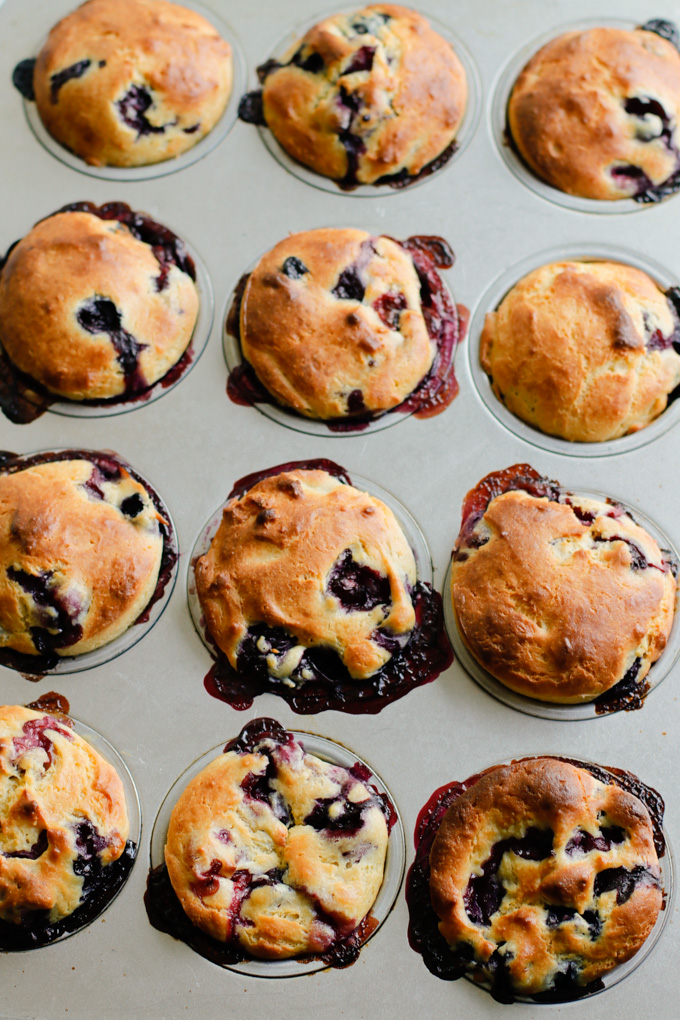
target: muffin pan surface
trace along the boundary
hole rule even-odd
[[[0,448],[23,454],[46,448],[114,449],[161,492],[176,526],[180,554],[178,583],[158,624],[123,656],[80,674],[51,676],[31,684],[19,673],[0,667],[2,703],[23,705],[54,689],[68,698],[72,713],[114,745],[136,779],[143,821],[137,863],[116,901],[86,930],[51,948],[0,957],[4,1016],[90,1018],[94,1013],[159,1018],[223,1015],[226,1001],[241,1020],[258,1020],[267,1015],[374,1018],[396,1014],[485,1018],[510,1008],[519,1019],[543,1016],[549,1007],[532,1003],[502,1007],[468,981],[448,983],[432,977],[407,942],[408,914],[402,888],[392,911],[351,968],[316,972],[292,983],[222,970],[149,925],[143,902],[153,824],[166,793],[191,761],[232,738],[252,717],[272,716],[288,729],[304,729],[347,747],[383,778],[402,818],[409,866],[417,815],[433,790],[456,777],[473,775],[491,761],[544,753],[603,762],[633,772],[662,793],[666,802],[665,823],[671,846],[680,846],[680,791],[676,782],[680,720],[677,664],[640,710],[575,721],[533,718],[494,699],[467,675],[460,662],[371,718],[330,711],[301,719],[281,700],[265,694],[243,713],[211,698],[202,685],[211,662],[192,623],[185,592],[192,548],[234,481],[266,465],[328,457],[393,495],[415,518],[433,558],[435,587],[441,591],[459,526],[462,497],[483,475],[524,460],[568,489],[612,493],[653,520],[676,547],[680,544],[677,471],[679,434],[672,403],[640,447],[623,442],[621,453],[584,457],[504,428],[476,390],[471,365],[479,342],[472,329],[455,361],[460,392],[449,408],[429,419],[407,418],[395,429],[339,436],[300,433],[228,398],[221,323],[217,316],[207,346],[191,372],[163,398],[116,417],[81,419],[48,414],[26,426],[0,419]],[[488,289],[507,271],[546,261],[545,251],[596,252],[628,262],[628,253],[663,269],[669,285],[680,277],[680,259],[674,239],[680,222],[680,194],[630,216],[622,209],[601,217],[551,202],[519,180],[500,157],[490,117],[501,69],[544,33],[556,35],[578,19],[639,23],[674,12],[629,0],[572,1],[508,3],[492,0],[414,4],[464,43],[479,71],[481,118],[468,144],[441,173],[402,193],[378,189],[358,202],[349,194],[312,187],[274,159],[252,127],[238,122],[206,158],[150,181],[119,170],[114,180],[83,176],[41,147],[26,121],[23,100],[10,83],[13,68],[75,3],[70,0],[6,0],[0,11],[0,102],[4,131],[2,252],[33,223],[71,201],[125,202],[190,239],[202,257],[219,310],[253,254],[270,249],[289,232],[343,224],[395,236],[443,235],[456,253],[456,264],[443,275],[456,299],[474,314]],[[561,1007],[561,1016],[583,1020],[653,1014],[662,1020],[675,1017],[679,927],[671,912],[662,936],[636,972],[595,998]],[[297,22],[310,22],[328,12],[316,0],[301,0],[293,7],[266,0],[242,9],[221,0],[208,0],[216,19],[231,24],[245,54],[251,87],[255,69]]]

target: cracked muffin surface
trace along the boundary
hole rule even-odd
[[[192,147],[213,129],[226,107],[232,87],[231,48],[209,21],[194,11],[163,0],[89,0],[55,25],[37,59],[33,80],[37,108],[47,130],[60,143],[90,164],[128,167],[153,164],[179,155]]]

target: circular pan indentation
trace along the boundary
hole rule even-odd
[[[477,660],[468,649],[459,632],[451,596],[451,562],[449,562],[442,592],[445,625],[457,662],[478,685],[498,701],[526,715],[557,721],[578,721],[598,718],[621,711],[621,708],[597,712],[595,701],[572,704],[561,704],[534,699],[511,690],[490,674]],[[646,687],[645,700],[661,683],[671,671],[680,657],[680,608],[676,591],[675,610],[668,642],[661,656],[651,666],[643,682]],[[574,495],[604,502],[609,501],[619,505],[656,540],[662,550],[667,550],[680,562],[677,549],[663,530],[653,521],[637,508],[618,498],[598,491],[578,489],[568,491]]]
[[[599,27],[624,29],[629,31],[640,27],[640,23],[627,19],[602,17],[573,21],[550,29],[521,47],[501,70],[492,91],[492,100],[489,112],[490,122],[490,131],[499,155],[504,163],[519,181],[538,196],[572,211],[600,214],[616,214],[637,212],[656,204],[639,202],[631,198],[608,200],[593,199],[567,194],[538,177],[521,158],[509,140],[507,126],[507,109],[510,96],[516,80],[527,63],[544,45],[570,31],[588,30]],[[664,202],[673,197],[668,195]]]
[[[633,251],[617,246],[588,242],[580,245],[553,247],[526,258],[508,268],[490,284],[477,303],[472,317],[468,334],[468,355],[470,372],[479,397],[492,416],[515,436],[531,445],[555,454],[583,458],[604,457],[631,452],[654,441],[675,426],[680,418],[680,399],[673,399],[665,411],[645,427],[636,432],[614,439],[601,442],[574,442],[544,433],[517,417],[496,396],[480,360],[480,340],[487,313],[495,311],[508,293],[518,282],[535,269],[550,263],[568,260],[587,262],[612,261],[632,266],[645,272],[664,290],[676,285],[677,281],[665,267]]]
[[[662,827],[665,846],[665,854],[659,858],[663,896],[662,905],[653,928],[649,935],[635,955],[606,974],[602,979],[603,987],[575,1000],[565,1000],[555,1003],[541,1003],[529,997],[517,996],[512,1000],[516,1003],[524,1003],[542,1007],[582,1001],[603,993],[629,976],[644,962],[657,944],[667,924],[675,911],[675,863],[672,849],[666,828]],[[494,763],[480,770],[475,774],[480,775],[501,766],[548,757],[565,760],[576,765],[581,765],[586,768],[591,765],[615,775],[615,766],[604,766],[594,761],[577,756],[572,757],[561,753],[540,751],[536,753],[516,755]],[[464,978],[477,987],[489,991],[488,986],[465,973]],[[443,795],[451,786],[460,781],[453,780],[440,788],[437,792]],[[412,873],[410,869],[406,880],[407,896]],[[434,799],[433,795],[428,804]]]
[[[277,403],[272,396],[270,401],[253,402],[252,406],[263,415],[278,424],[297,432],[309,435],[321,436],[327,439],[363,437],[388,429],[417,413],[417,408],[404,411],[397,407],[382,414],[359,428],[344,430],[342,424],[335,431],[325,420],[309,418]],[[229,374],[248,364],[242,353],[239,338],[229,331],[230,312],[238,295],[239,283],[253,272],[263,257],[270,249],[261,251],[248,265],[230,290],[223,307],[221,321],[223,352]],[[453,348],[450,367],[442,381],[438,390],[447,386],[455,367],[458,349],[469,333],[462,323],[459,309],[451,288],[442,274],[451,270],[435,269],[442,282],[443,288],[457,312],[459,323],[459,336]],[[387,236],[378,224],[370,224],[360,227],[375,236]],[[346,225],[331,224],[332,228],[345,229]],[[351,417],[346,422],[351,426]]]
[[[106,902],[80,925],[72,931],[66,931],[44,945],[38,945],[29,949],[20,949],[16,952],[27,952],[48,947],[76,935],[88,927],[107,910],[120,894],[128,880],[138,857],[142,827],[142,818],[140,801],[135,783],[126,763],[113,745],[97,731],[69,714],[76,734],[83,738],[110,764],[114,767],[123,785],[129,822],[128,841],[134,845],[134,855],[129,869]],[[46,710],[47,715],[54,714],[58,721],[59,715]]]
[[[300,741],[305,751],[326,761],[349,769],[358,763],[365,766],[371,773],[370,785],[388,797],[395,811],[396,821],[390,832],[383,881],[375,901],[369,913],[379,924],[366,941],[370,941],[382,926],[393,908],[403,881],[405,866],[405,840],[402,820],[393,796],[380,776],[361,758],[347,748],[333,740],[306,731],[290,730],[295,739]],[[201,756],[179,776],[164,798],[153,826],[150,850],[150,870],[164,864],[164,847],[171,814],[177,800],[187,785],[215,758],[223,752],[224,741]],[[278,978],[295,977],[324,969],[328,966],[320,959],[293,959],[278,961],[264,961],[251,958],[238,963],[221,965],[225,968],[252,977]]]
[[[74,674],[100,666],[117,658],[142,640],[154,626],[163,613],[172,595],[177,578],[179,562],[179,550],[176,526],[166,504],[154,486],[142,475],[130,466],[125,459],[110,451],[68,448],[64,449],[39,451],[14,458],[11,463],[29,461],[34,458],[56,454],[56,460],[88,458],[88,454],[103,456],[116,461],[144,486],[167,525],[164,541],[160,573],[154,594],[138,618],[118,637],[94,650],[75,656],[60,657],[54,667],[44,669],[40,664],[40,657],[36,657],[35,670],[32,670],[32,656],[22,655],[17,662],[3,660],[4,649],[0,649],[0,664],[32,677],[33,673],[40,676]],[[0,464],[0,475],[5,468]]]
[[[361,184],[350,190],[342,190],[336,180],[319,174],[292,158],[266,126],[257,127],[266,149],[285,170],[305,183],[332,194],[346,197],[378,199],[404,191],[409,192],[438,177],[459,160],[474,135],[480,119],[482,103],[482,88],[480,75],[471,53],[462,41],[444,24],[424,11],[419,11],[428,21],[432,29],[444,38],[453,48],[465,71],[468,88],[468,98],[465,114],[455,138],[455,151],[442,167],[417,179],[403,188],[395,188],[385,185]],[[282,37],[268,56],[274,59],[282,58],[291,46],[316,24],[334,15],[357,13],[361,5],[354,5],[331,9],[300,22]],[[254,86],[260,88],[257,79]]]
[[[178,156],[162,162],[134,167],[92,166],[56,141],[43,125],[35,101],[24,99],[24,111],[30,128],[41,145],[53,156],[68,167],[84,174],[101,180],[138,182],[166,176],[187,168],[205,157],[224,140],[237,119],[238,105],[246,83],[247,74],[245,57],[239,40],[232,28],[212,10],[193,0],[182,0],[182,5],[203,16],[231,46],[233,73],[232,90],[226,107],[220,119],[213,129],[194,146]],[[44,37],[34,50],[39,53],[45,41]]]

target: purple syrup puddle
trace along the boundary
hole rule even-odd
[[[124,96],[115,103],[121,118],[127,126],[137,131],[137,137],[158,133],[163,133],[171,124],[157,126],[152,124],[147,118],[146,113],[153,105],[153,98],[147,89],[138,85],[132,85]]]
[[[82,328],[93,335],[104,333],[108,335],[115,350],[117,360],[125,376],[125,393],[134,393],[148,388],[148,384],[139,367],[139,356],[142,350],[146,349],[147,345],[140,343],[127,331],[122,326],[122,316],[116,306],[110,299],[96,295],[79,307],[76,314],[77,321]]]
[[[34,70],[36,62],[36,58],[27,58],[19,62],[12,71],[12,82],[14,86],[27,101],[35,101],[35,95],[33,83]]]
[[[551,856],[554,836],[552,830],[532,827],[521,837],[513,837],[500,841],[494,845],[489,856],[481,866],[481,875],[472,875],[464,893],[464,902],[467,915],[475,924],[487,926],[500,906],[506,891],[498,874],[505,853],[512,853],[521,858],[536,861],[541,861]]]
[[[276,475],[298,470],[322,470],[335,477],[345,484],[352,485],[351,480],[345,469],[336,463],[326,458],[287,462],[247,475],[235,482],[229,494],[228,499],[239,498],[244,495],[259,482]]]
[[[596,714],[607,714],[619,711],[631,711],[643,708],[644,700],[650,688],[650,683],[646,678],[641,682],[637,679],[642,663],[641,658],[636,658],[621,680],[597,697],[593,702]]]
[[[73,864],[73,872],[81,878],[83,882],[81,896],[81,901],[86,899],[99,882],[104,867],[101,862],[101,854],[109,845],[109,840],[99,834],[96,828],[89,819],[85,819],[75,826],[77,857]]]
[[[463,502],[461,528],[458,545],[468,546],[472,538],[472,532],[477,524],[484,516],[491,501],[500,495],[512,490],[522,490],[537,498],[544,498],[557,502],[561,501],[562,491],[558,483],[542,476],[528,464],[521,463],[487,475],[471,490],[467,493]]]
[[[68,81],[79,78],[87,71],[91,64],[90,59],[85,59],[71,65],[59,72],[52,75],[50,79],[50,98],[53,105],[57,104],[59,91]]]
[[[334,596],[347,611],[369,611],[380,605],[387,606],[391,605],[391,589],[389,579],[366,565],[361,565],[355,562],[350,549],[345,549],[332,568],[327,584],[327,591]]]

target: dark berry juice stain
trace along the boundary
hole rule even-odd
[[[138,342],[131,334],[122,327],[121,314],[117,307],[110,299],[96,295],[80,306],[76,313],[77,322],[86,331],[94,335],[103,333],[108,335],[116,353],[116,358],[124,374],[125,380],[125,392],[132,395],[149,387],[139,367],[139,354],[148,346]]]
[[[173,576],[179,553],[175,534],[167,510],[156,491],[126,462],[112,451],[98,451],[74,449],[26,456],[14,455],[0,456],[0,473],[15,473],[39,464],[65,460],[80,459],[89,460],[93,465],[93,474],[85,483],[86,490],[95,498],[102,498],[103,494],[99,487],[104,480],[115,481],[121,479],[121,469],[142,485],[162,519],[158,524],[163,540],[163,548],[158,578],[154,592],[144,610],[132,625],[148,623],[153,606],[163,598],[165,591]],[[70,635],[73,625],[68,614],[69,606],[60,607],[55,599],[54,609],[67,615],[58,617],[62,631],[55,636],[46,631],[38,637],[42,644],[39,655],[31,655],[4,648],[0,648],[0,664],[19,672],[28,680],[34,682],[40,680],[44,674],[55,670],[62,660],[56,650],[75,642],[78,638],[68,641],[64,640],[64,629]],[[44,578],[44,586],[48,589],[44,598],[50,599],[48,578]],[[27,583],[35,586],[36,576],[28,575],[30,579]],[[50,630],[56,626],[50,620]],[[23,575],[25,571],[16,571]]]
[[[341,555],[331,570],[327,587],[328,592],[334,596],[347,611],[369,611],[380,605],[387,606],[391,605],[391,591],[389,579],[367,566],[356,563],[353,559],[351,550],[347,549]]]
[[[443,980],[458,980],[473,969],[474,956],[471,945],[463,945],[453,952],[439,930],[439,920],[430,902],[430,852],[436,835],[448,809],[460,796],[486,774],[494,770],[495,766],[460,782],[452,782],[436,790],[419,813],[414,833],[415,858],[407,874],[405,892],[409,915],[408,939],[412,949],[419,954],[430,972]],[[511,838],[497,843],[482,868],[483,875],[472,877],[465,894],[466,912],[475,923],[486,925],[501,902],[505,891],[496,874],[506,849],[533,860],[541,860],[550,855],[553,835],[550,830],[529,829],[523,838]],[[665,853],[665,842],[662,830],[664,803],[657,791],[645,785],[632,773],[555,755],[551,756],[589,772],[594,778],[607,785],[616,785],[639,798],[649,810],[657,855],[661,858]],[[595,896],[615,888],[619,904],[629,898],[637,885],[658,885],[657,878],[644,867],[638,865],[629,871],[625,868],[603,869],[595,879]],[[552,991],[527,997],[536,1002],[566,1002],[601,991],[604,983],[599,979],[587,985],[578,984],[578,971],[574,967],[557,976]],[[498,1002],[511,1003],[515,998],[501,957],[495,952],[486,967],[490,993]],[[625,840],[625,833],[616,826],[601,830],[599,838],[579,830],[567,845],[572,851],[608,848]],[[547,903],[549,927],[558,926],[576,915],[575,909]],[[591,939],[597,938],[602,926],[598,912],[587,911],[582,915],[588,924]],[[579,836],[586,836],[594,844],[585,849],[586,839],[579,843]]]
[[[296,470],[319,470],[324,471],[348,485],[352,485],[350,477],[344,468],[327,458],[315,459],[287,462],[249,474],[235,482],[227,498],[241,497],[259,482],[279,474]]]
[[[67,724],[71,726],[70,713],[70,705],[68,699],[57,692],[51,691],[45,693],[33,702],[28,703],[25,707],[36,711],[42,711],[52,715],[62,716]]]
[[[15,67],[12,74],[12,82],[14,86],[26,100],[35,101],[35,95],[33,83],[34,70],[36,62],[36,58],[27,58],[19,62]]]
[[[84,59],[52,75],[50,79],[50,100],[53,105],[58,104],[58,95],[60,90],[68,81],[79,78],[87,71],[91,64],[90,59]]]

